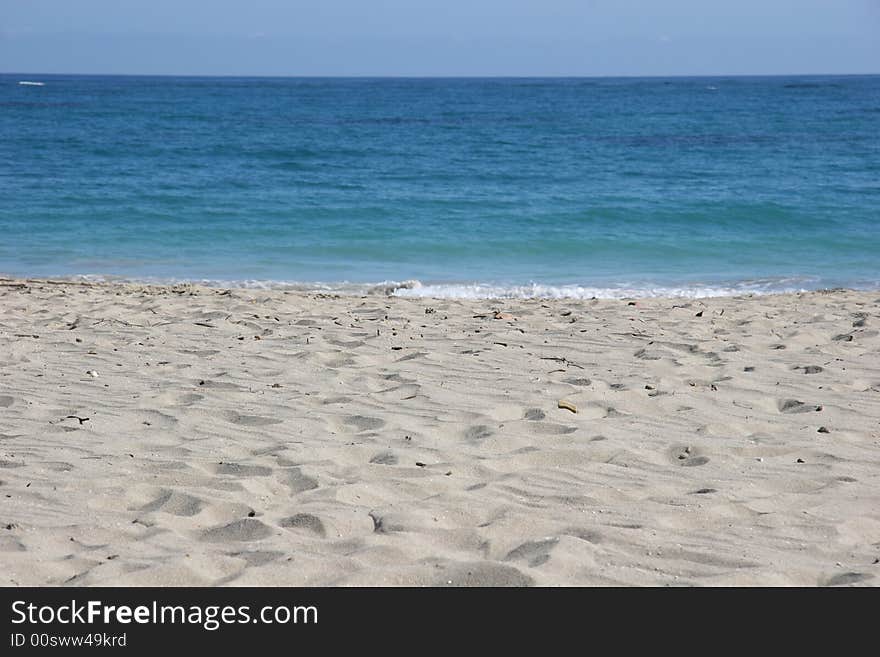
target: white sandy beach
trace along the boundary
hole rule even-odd
[[[743,298],[612,301],[468,301],[310,296],[286,292],[0,280],[0,571],[3,585],[812,585],[880,584],[880,292],[843,291]]]

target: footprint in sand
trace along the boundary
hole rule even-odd
[[[536,422],[530,426],[535,430],[536,433],[551,435],[566,435],[574,433],[577,431],[577,427],[563,425],[550,422]]]
[[[485,425],[474,425],[465,430],[464,437],[467,442],[473,444],[478,444],[493,435],[493,432],[491,428]]]
[[[227,411],[222,413],[223,418],[227,421],[231,423],[243,426],[249,426],[253,427],[273,425],[283,423],[282,419],[264,417],[260,416],[242,414],[235,411]]]
[[[283,476],[283,483],[288,486],[293,494],[295,494],[318,488],[318,484],[317,480],[307,475],[303,474],[299,468],[293,468]]]
[[[443,566],[432,585],[437,586],[480,587],[517,587],[532,586],[533,579],[511,566],[492,562],[466,562],[464,563],[452,563]]]
[[[140,508],[139,511],[143,513],[147,513],[155,511],[160,511],[174,515],[187,517],[196,515],[202,510],[203,504],[201,500],[188,494],[167,490],[161,493],[156,499]]]
[[[846,572],[834,576],[828,579],[824,584],[824,586],[845,586],[872,579],[874,577],[869,574],[854,572]]]
[[[321,402],[323,405],[340,404],[346,404],[351,402],[352,398],[345,396],[333,396],[325,399]]]
[[[276,560],[285,555],[284,552],[264,550],[255,550],[253,551],[242,551],[229,553],[229,556],[241,558],[245,561],[248,567],[256,567],[261,566]]]
[[[381,419],[358,415],[353,416],[347,416],[345,419],[345,424],[354,427],[357,432],[380,429],[385,425],[385,421]]]
[[[525,542],[509,552],[504,559],[505,561],[524,560],[532,567],[536,567],[545,563],[549,560],[551,551],[558,542],[558,538],[549,538]]]
[[[273,471],[271,468],[264,466],[238,464],[236,463],[228,463],[224,462],[217,465],[213,468],[215,474],[222,475],[227,475],[241,477],[261,477],[270,475]]]
[[[305,530],[315,534],[323,538],[326,536],[326,529],[319,517],[306,513],[300,513],[295,515],[284,518],[279,521],[279,525],[284,528]]]
[[[202,532],[200,540],[207,542],[238,542],[259,540],[267,537],[272,534],[272,529],[260,521],[253,518],[244,518],[225,525],[209,529]]]
[[[350,356],[343,356],[341,357],[328,360],[323,365],[329,369],[342,369],[351,367],[357,364],[354,358]]]
[[[398,457],[391,452],[382,452],[375,455],[371,458],[369,462],[373,464],[390,465],[398,465]]]
[[[13,404],[15,400],[12,396],[4,395],[0,395],[0,408],[9,408]]]
[[[52,471],[57,472],[69,472],[73,470],[74,466],[69,463],[61,461],[48,461],[43,463],[43,466]]]

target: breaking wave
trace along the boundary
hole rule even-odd
[[[632,283],[605,286],[580,284],[554,285],[533,282],[521,285],[474,282],[438,282],[424,283],[418,280],[386,281],[371,283],[331,282],[309,282],[247,279],[239,280],[205,279],[133,278],[97,275],[79,275],[65,279],[83,282],[111,282],[164,285],[193,284],[216,288],[236,288],[297,291],[308,294],[331,294],[345,296],[381,296],[411,298],[482,299],[577,299],[684,298],[722,297],[805,292],[828,288],[815,278],[773,278],[749,280],[722,284],[696,283],[683,285]],[[848,286],[855,289],[877,289],[880,284],[867,282]]]

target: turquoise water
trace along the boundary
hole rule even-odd
[[[0,272],[7,275],[210,281],[219,284],[279,285],[361,292],[374,285],[406,295],[479,296],[527,295],[556,296],[701,295],[836,287],[880,288],[880,76],[855,77],[608,79],[271,79],[45,76],[0,74]]]

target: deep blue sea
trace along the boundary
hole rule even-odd
[[[121,77],[0,74],[0,274],[282,286],[362,292],[377,286],[404,295],[463,296],[693,296],[838,287],[880,288],[880,76],[575,79],[332,79]]]

